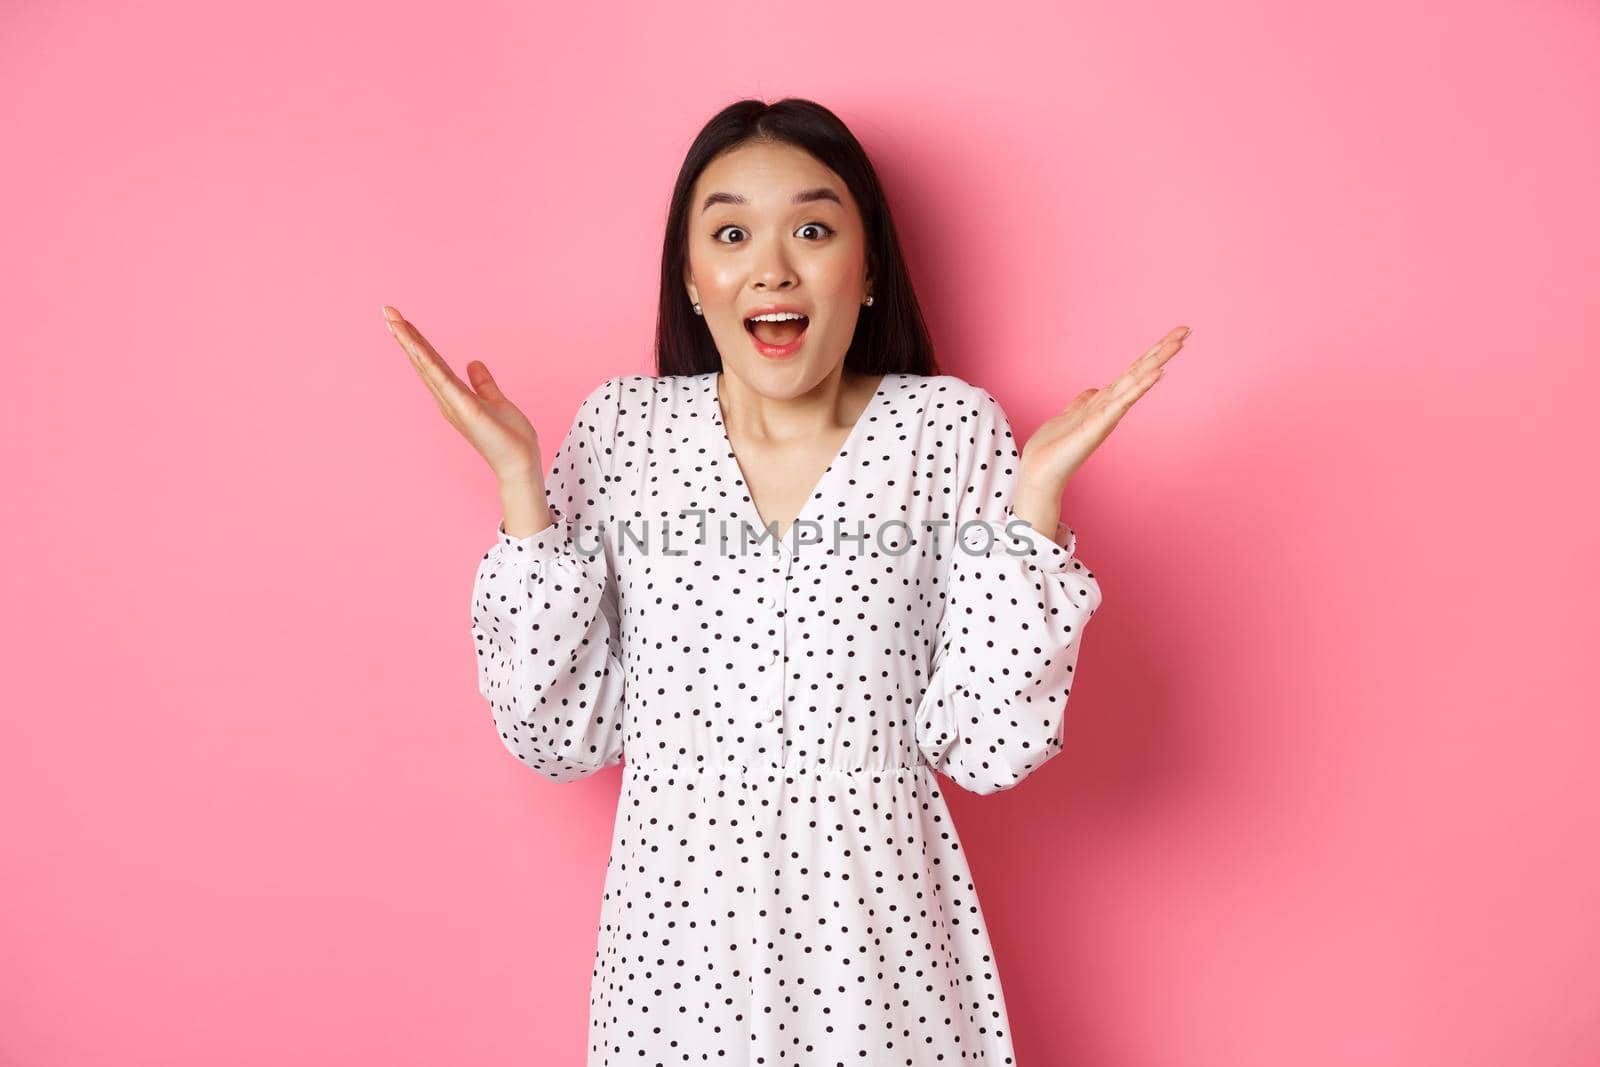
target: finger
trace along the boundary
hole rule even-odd
[[[1118,394],[1108,397],[1108,406],[1118,419],[1130,409],[1134,402],[1144,395],[1158,381],[1164,376],[1165,370],[1158,369],[1131,380],[1127,387]]]
[[[452,388],[444,377],[434,372],[430,363],[409,340],[403,340],[402,345],[406,350],[411,363],[418,376],[429,390],[446,419],[454,425],[461,426],[469,405],[475,404],[464,391]]]
[[[1182,346],[1183,336],[1174,331],[1157,342],[1131,364],[1128,370],[1136,379],[1143,371],[1165,364]]]
[[[447,396],[435,378],[429,374],[419,362],[414,359],[413,365],[418,375],[441,408],[450,414],[450,402]]]
[[[1058,414],[1065,414],[1081,407],[1092,399],[1095,395],[1099,393],[1100,389],[1092,387],[1083,390],[1072,399]]]
[[[467,395],[467,386],[456,375],[445,360],[422,335],[422,331],[401,318],[394,318],[390,323],[410,354],[419,361],[419,368],[441,389],[448,393],[452,389]]]
[[[419,372],[439,394],[456,396],[464,404],[472,394],[417,329],[411,324],[402,319],[391,320],[397,336],[410,355]]]
[[[485,364],[480,361],[475,360],[468,363],[466,368],[469,380],[480,397],[491,402],[505,402],[506,398],[493,378]]]
[[[1176,327],[1133,362],[1123,376],[1119,377],[1119,383],[1126,379],[1136,379],[1146,370],[1163,365],[1177,353],[1192,329],[1188,327]]]
[[[433,395],[439,406],[449,416],[444,397],[435,381],[425,368],[425,363],[413,338],[412,331],[399,312],[390,305],[382,305],[386,326],[401,348],[405,351],[414,370]]]
[[[1111,397],[1119,397],[1126,392],[1147,373],[1152,361],[1160,355],[1163,347],[1163,343],[1158,343],[1131,364],[1114,380],[1102,390]]]
[[[431,372],[428,363],[409,336],[397,329],[396,335],[410,362],[418,376],[438,400],[444,400],[439,383]]]
[[[459,409],[459,405],[454,402],[424,370],[413,361],[414,367],[435,401],[436,405],[445,417],[452,425],[461,426],[463,417]]]
[[[1114,381],[1105,390],[1118,399],[1137,386],[1151,372],[1164,372],[1164,365],[1181,348],[1181,340],[1164,340],[1159,342],[1133,363]]]
[[[1084,417],[1085,421],[1108,419],[1113,426],[1139,397],[1164,375],[1164,369],[1157,368],[1140,375],[1126,374],[1112,387],[1100,390],[1090,403]]]

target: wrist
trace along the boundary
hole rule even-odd
[[[499,493],[503,518],[503,529],[507,536],[518,538],[534,535],[553,524],[555,518],[549,509],[547,495],[541,478],[535,475],[521,476],[504,476],[499,483]]]
[[[1055,539],[1060,517],[1062,490],[1054,485],[1041,485],[1037,483],[1018,483],[1011,505],[1011,514],[1016,518],[1024,520],[1037,532],[1048,538]]]
[[[501,495],[534,495],[543,491],[543,477],[536,472],[530,470],[501,473],[497,473],[497,486]]]
[[[1038,463],[1024,458],[1019,462],[1018,483],[1019,490],[1025,488],[1039,495],[1054,495],[1057,499],[1062,496],[1068,479],[1048,472]]]
[[[1065,483],[1054,479],[1033,479],[1023,476],[1016,482],[1013,493],[1013,502],[1028,507],[1041,507],[1058,510],[1066,488]]]

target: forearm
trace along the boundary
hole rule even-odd
[[[500,480],[499,490],[506,534],[514,538],[529,537],[542,531],[553,522],[542,480],[532,475]]]
[[[1057,527],[1060,522],[1061,503],[1065,487],[1029,479],[1025,470],[1018,482],[1012,504],[1012,512],[1014,516],[1028,522],[1033,529],[1046,538],[1054,541]]]

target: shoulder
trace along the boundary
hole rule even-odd
[[[943,374],[913,378],[914,387],[924,393],[924,416],[928,427],[963,452],[977,444],[986,444],[992,438],[1009,436],[1011,431],[1008,418],[997,398],[987,389],[956,375]]]
[[[599,411],[607,409],[624,410],[630,407],[645,408],[655,404],[666,403],[685,395],[702,380],[701,376],[628,374],[610,377],[593,388],[583,401],[581,407]]]
[[[593,387],[581,401],[574,422],[590,435],[596,447],[618,468],[629,462],[629,457],[664,437],[684,432],[684,416],[695,409],[695,390],[704,388],[703,376],[626,374],[609,377]]]
[[[638,376],[624,376],[611,377],[594,386],[581,401],[579,405],[579,412],[592,419],[609,415],[614,419],[614,413],[621,407],[624,397],[629,390],[629,383]]]
[[[596,437],[613,438],[617,431],[627,420],[631,411],[647,410],[660,391],[656,384],[662,380],[648,375],[633,374],[609,377],[591,389],[578,405],[577,419]]]
[[[910,376],[909,381],[914,384],[909,388],[919,389],[926,394],[929,409],[936,412],[947,411],[956,414],[971,414],[983,408],[998,408],[998,402],[988,390],[952,373],[926,376]]]

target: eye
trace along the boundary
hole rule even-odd
[[[711,233],[712,239],[721,243],[742,243],[742,241],[723,241],[720,236],[724,231],[731,230],[743,233],[743,228],[736,225],[730,224],[719,228]],[[812,222],[804,225],[796,232],[800,233],[809,230],[819,230],[824,231],[826,236],[832,236],[835,232],[833,228],[819,222]],[[821,236],[813,239],[820,240]]]

